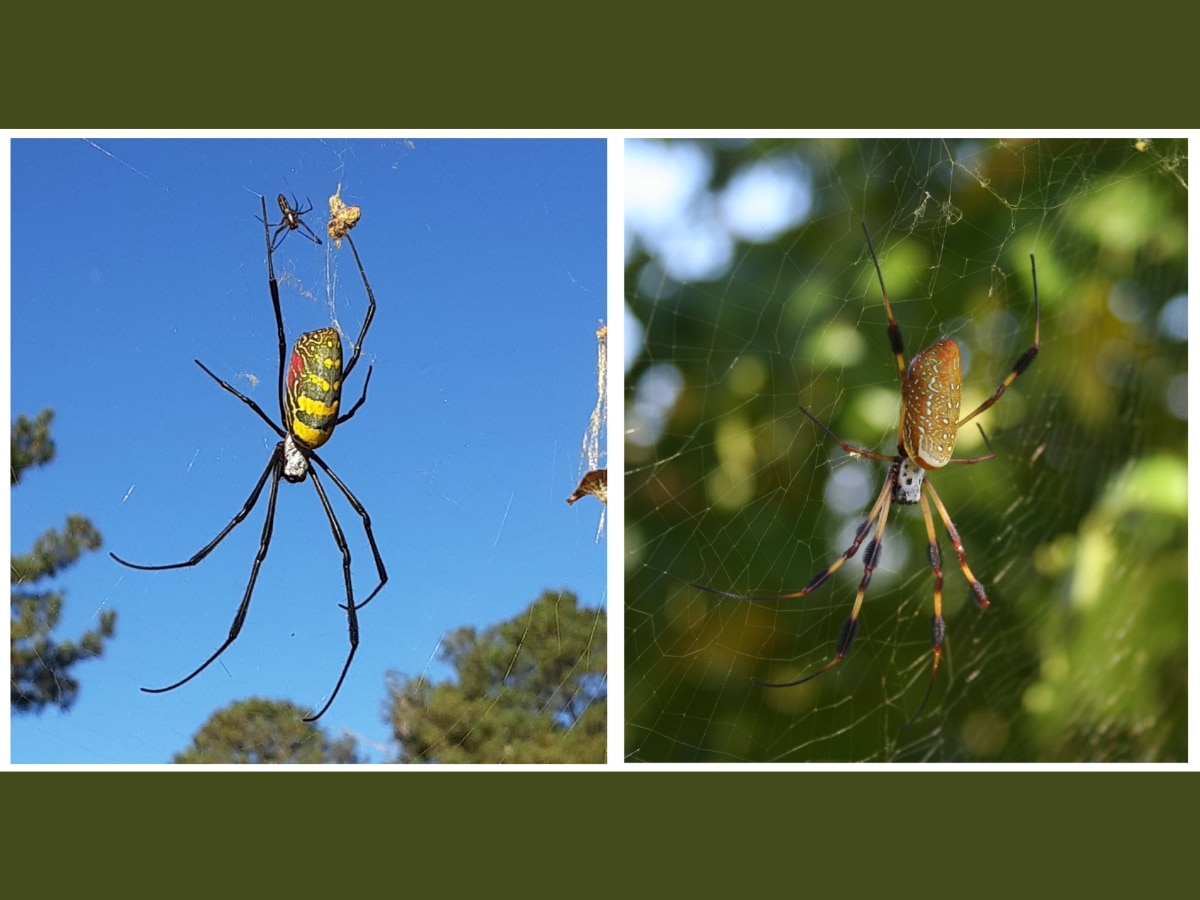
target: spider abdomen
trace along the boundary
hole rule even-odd
[[[947,464],[953,455],[958,427],[962,385],[960,356],[957,344],[953,339],[946,338],[938,341],[912,358],[904,380],[900,427],[900,442],[902,451],[921,468],[939,468]]]
[[[323,445],[332,434],[337,423],[342,383],[342,345],[337,329],[327,328],[302,334],[295,342],[286,378],[285,400],[287,423],[292,435],[309,448],[315,449]]]

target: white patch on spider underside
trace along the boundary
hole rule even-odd
[[[284,439],[284,460],[283,475],[290,483],[297,483],[303,481],[307,474],[309,466],[307,456],[297,443],[292,434],[287,434]]]
[[[924,470],[909,458],[906,457],[899,462],[896,482],[892,498],[899,504],[914,504],[919,502],[924,478]]]

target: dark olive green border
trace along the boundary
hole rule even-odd
[[[217,887],[223,894],[284,896],[295,884],[303,896],[366,891],[425,897],[424,888],[440,884],[441,896],[472,896],[481,888],[501,896],[646,896],[653,887],[675,896],[869,896],[876,884],[893,897],[904,884],[932,894],[1043,895],[1069,887],[1068,895],[1139,896],[1155,885],[1186,884],[1195,830],[1186,824],[1200,799],[1200,779],[1190,774],[893,772],[876,770],[851,773],[583,772],[362,771],[353,773],[7,773],[1,776],[12,881],[25,873],[59,894],[107,882],[130,894],[141,884],[156,885],[155,895]]]
[[[402,128],[766,129],[793,128],[933,129],[1136,128],[1162,133],[1200,118],[1188,87],[1192,83],[1190,35],[1180,19],[1134,4],[1111,16],[1095,8],[1029,2],[970,8],[957,4],[725,4],[704,8],[673,4],[615,4],[575,9],[547,2],[473,6],[421,4],[374,8],[364,5],[276,3],[258,5],[213,0],[172,17],[142,8],[23,6],[7,19],[10,37],[0,58],[5,88],[0,127],[321,129]]]

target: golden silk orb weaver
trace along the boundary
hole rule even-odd
[[[109,553],[119,563],[130,568],[153,571],[192,567],[201,562],[254,509],[269,478],[270,484],[267,509],[259,547],[243,597],[224,642],[202,664],[179,681],[162,688],[140,688],[146,693],[163,693],[181,687],[205,670],[236,640],[244,624],[259,571],[270,547],[280,479],[299,484],[310,474],[342,558],[350,648],[335,687],[320,711],[304,720],[316,721],[328,710],[344,682],[359,644],[358,611],[367,605],[389,580],[364,506],[315,451],[329,440],[335,428],[351,419],[365,401],[372,370],[369,365],[361,396],[347,413],[339,415],[342,386],[359,361],[362,346],[376,311],[376,301],[352,239],[348,239],[369,300],[368,308],[350,359],[343,368],[343,346],[337,329],[323,328],[300,335],[288,356],[277,280],[273,268],[273,255],[284,227],[294,231],[302,225],[299,211],[292,209],[282,195],[277,198],[285,217],[273,239],[268,229],[277,226],[267,221],[265,199],[261,198],[269,277],[268,282],[277,328],[279,359],[278,399],[282,426],[274,422],[257,403],[214,374],[199,359],[194,362],[223,389],[248,405],[281,439],[274,448],[262,474],[241,509],[214,539],[186,561],[163,565],[140,565]],[[377,568],[378,583],[362,603],[354,602],[350,549],[313,463],[328,476],[360,518]]]
[[[866,223],[862,225],[880,286],[888,322],[889,341],[898,366],[901,394],[896,455],[880,454],[846,443],[804,406],[799,408],[848,454],[892,463],[879,494],[848,548],[830,565],[816,574],[802,590],[771,595],[744,595],[721,591],[692,581],[694,587],[729,598],[755,600],[802,599],[823,585],[845,562],[854,556],[868,534],[873,534],[865,550],[863,572],[850,613],[842,625],[834,658],[814,672],[788,682],[754,682],[762,687],[790,687],[815,679],[841,662],[849,652],[858,631],[860,614],[872,574],[881,556],[884,531],[892,503],[921,506],[928,539],[928,559],[935,578],[931,638],[933,654],[930,679],[920,706],[905,724],[913,722],[929,700],[940,662],[947,631],[942,614],[943,561],[930,508],[931,500],[954,546],[960,567],[981,609],[990,605],[984,587],[969,568],[963,544],[947,510],[925,472],[953,464],[973,464],[993,459],[995,454],[982,427],[976,424],[989,451],[985,456],[953,458],[957,434],[964,425],[992,406],[1033,361],[1040,347],[1040,310],[1034,254],[1030,254],[1035,318],[1034,343],[1018,359],[994,393],[970,413],[960,417],[962,384],[960,350],[952,338],[943,338],[915,355],[905,367],[903,342]]]

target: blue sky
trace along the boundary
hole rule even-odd
[[[605,540],[594,542],[601,506],[592,498],[566,506],[582,465],[580,446],[596,396],[596,329],[606,316],[606,148],[604,140],[15,140],[12,145],[12,416],[53,408],[57,458],[12,490],[12,548],[19,553],[72,512],[89,516],[105,537],[102,551],[87,554],[60,579],[67,598],[58,638],[81,635],[104,609],[118,610],[117,631],[101,659],[78,666],[82,690],[73,709],[12,718],[13,763],[168,763],[215,710],[256,695],[318,709],[335,683],[348,648],[340,559],[313,486],[281,484],[274,537],[241,635],[219,660],[187,685],[160,696],[140,692],[184,677],[222,643],[241,598],[260,536],[266,501],[196,568],[147,573],[120,567],[107,552],[147,565],[183,561],[213,537],[242,505],[278,439],[258,418],[199,371],[196,358],[275,414],[276,346],[257,193],[265,194],[273,221],[279,191],[316,207],[306,220],[320,234],[333,190],[364,211],[354,236],[379,306],[347,393],[356,400],[369,363],[375,367],[366,404],[320,452],[367,507],[391,580],[360,616],[361,647],[339,696],[319,723],[332,737],[351,731],[372,759],[383,759],[391,733],[383,720],[387,671],[444,681],[452,671],[437,659],[441,637],[464,624],[482,629],[517,614],[546,588],[569,587],[588,606],[606,605]],[[351,339],[358,333],[367,300],[347,245],[332,254],[333,278],[326,276],[326,249],[291,233],[275,255],[288,339],[336,321]],[[353,553],[356,590],[370,590],[376,577],[359,519],[325,478]]]

